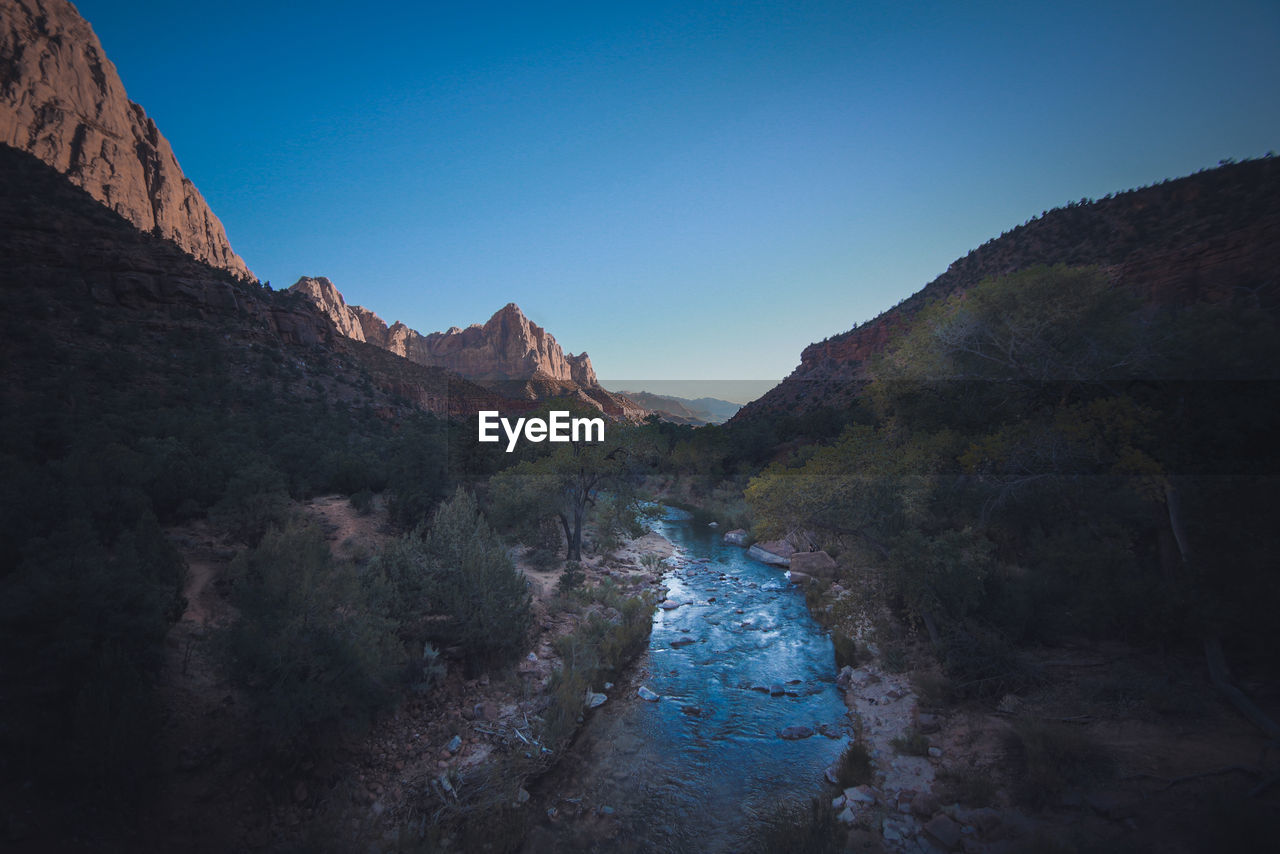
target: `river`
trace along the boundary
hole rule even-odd
[[[672,610],[656,610],[649,648],[636,666],[632,681],[608,691],[609,701],[592,712],[561,766],[539,788],[537,802],[555,817],[542,821],[529,838],[527,852],[575,850],[708,852],[744,850],[759,827],[782,805],[824,793],[823,770],[838,757],[848,739],[846,708],[834,682],[833,648],[827,635],[809,616],[801,590],[791,585],[781,571],[746,557],[743,549],[722,544],[722,532],[670,509],[654,528],[680,548],[664,577],[670,600],[684,604]],[[814,729],[813,736],[789,741],[778,733],[795,725]],[[641,684],[662,697],[654,703],[638,699],[635,691]]]

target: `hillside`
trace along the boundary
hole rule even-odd
[[[740,406],[731,402],[707,397],[696,399],[688,399],[675,396],[622,390],[617,393],[633,401],[638,405],[662,415],[664,420],[680,424],[700,425],[722,423],[736,413]]]
[[[745,406],[732,420],[737,424],[765,415],[802,414],[826,407],[841,408],[850,404],[866,375],[866,363],[909,327],[910,321],[926,306],[953,293],[966,291],[985,279],[1010,274],[1039,264],[1098,265],[1149,303],[1176,306],[1222,299],[1233,291],[1273,283],[1280,264],[1280,162],[1273,157],[1223,166],[1096,201],[1082,200],[1048,212],[984,244],[950,265],[948,270],[903,302],[849,331],[804,348],[799,365],[783,382],[759,399]]]

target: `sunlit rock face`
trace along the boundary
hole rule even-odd
[[[184,175],[169,144],[140,106],[128,99],[123,84],[88,23],[64,0],[0,0],[0,141],[33,154],[62,173],[97,199],[143,230],[171,240],[196,258],[245,278],[252,275],[242,259],[232,250],[222,225],[193,184]]]
[[[421,365],[444,368],[469,379],[491,384],[507,397],[526,399],[571,397],[614,417],[639,420],[649,412],[623,396],[612,394],[600,386],[587,353],[566,354],[551,333],[529,320],[515,303],[508,303],[485,323],[424,335],[397,321],[389,326],[377,315],[361,306],[349,305],[333,283],[325,277],[302,277],[289,289],[307,296],[333,323],[344,336],[377,346]]]

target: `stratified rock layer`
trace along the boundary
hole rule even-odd
[[[230,245],[222,225],[193,184],[184,175],[169,144],[140,106],[128,99],[121,80],[91,28],[67,0],[0,0],[0,141],[35,155],[139,228],[172,241],[199,260],[247,279],[253,275]]]

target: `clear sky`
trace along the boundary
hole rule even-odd
[[[182,166],[223,221],[233,245],[258,276],[284,288],[303,274],[329,276],[349,300],[426,333],[483,320],[512,300],[571,352],[588,351],[602,380],[634,388],[648,380],[778,380],[797,365],[802,347],[865,321],[923,286],[970,249],[1048,208],[1280,149],[1280,2],[1255,2],[710,2],[338,2],[78,0],[127,86],[172,143]]]

